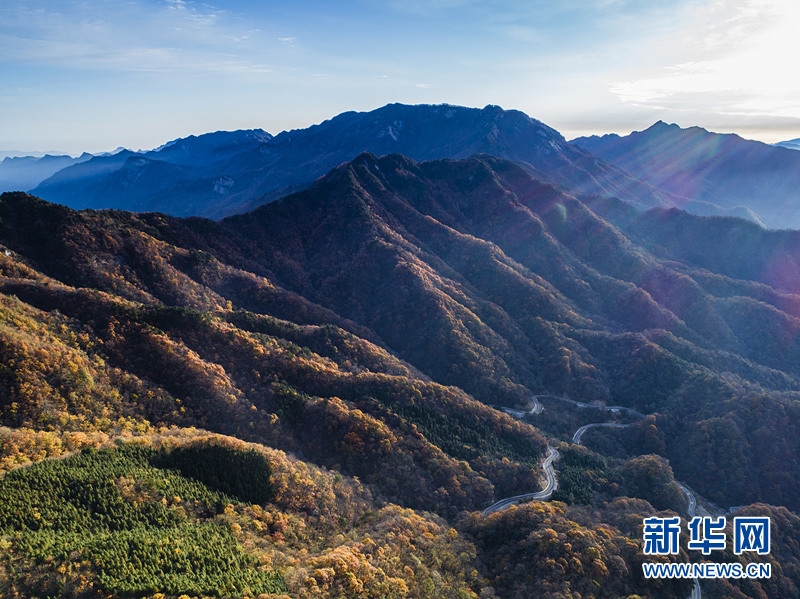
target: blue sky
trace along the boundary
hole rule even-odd
[[[665,0],[657,3],[621,0],[363,0],[270,2],[166,0],[4,0],[0,6],[0,150],[98,152],[120,146],[149,149],[171,139],[215,130],[260,127],[276,135],[281,130],[308,126],[347,110],[370,110],[391,102],[456,104],[479,107],[490,104],[519,109],[572,137],[583,134],[640,130],[660,119],[772,142],[800,137],[800,83],[794,62],[800,54],[800,4],[792,0]]]

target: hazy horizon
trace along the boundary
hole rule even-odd
[[[146,152],[154,150],[177,139],[217,132],[224,130],[218,129],[213,131],[194,131],[188,132],[176,138],[162,140],[152,147],[134,147],[122,145],[118,145],[112,148],[105,148],[93,150],[82,149],[77,151],[66,151],[58,149],[44,150],[20,150],[0,148],[0,161],[6,158],[19,157],[34,157],[38,158],[48,155],[54,156],[59,155],[68,155],[76,158],[86,152],[95,155],[107,153],[115,153],[119,151],[126,150],[137,152]],[[794,139],[777,139],[773,141],[767,141],[744,136],[734,131],[714,131],[700,125],[679,125],[683,128],[694,127],[701,127],[712,133],[718,133],[722,134],[731,133],[739,135],[745,139],[771,144],[796,140]],[[641,129],[625,131],[589,132],[584,135],[594,135],[617,134],[625,136],[635,132],[644,130],[653,125],[656,121]],[[569,136],[560,131],[568,141],[583,135]],[[265,131],[274,136],[288,130],[277,131]],[[243,127],[239,129],[258,129],[261,127]],[[324,122],[320,121],[313,123],[309,123],[309,127]],[[339,115],[332,115],[327,118],[333,118]],[[515,110],[512,108],[501,107],[510,110]],[[481,107],[466,107],[470,108],[483,108]],[[535,115],[528,115],[535,119]]]
[[[659,120],[772,143],[800,137],[800,83],[791,76],[791,59],[800,52],[800,7],[789,0],[673,0],[653,6],[626,0],[571,0],[557,3],[508,0],[492,3],[476,0],[395,1],[349,0],[333,5],[315,0],[294,3],[174,0],[131,0],[122,4],[106,0],[7,0],[0,9],[0,150],[30,152],[53,148],[71,155],[111,151],[115,148],[150,149],[176,138],[218,130],[261,128],[273,134],[316,124],[347,110],[368,111],[389,103],[422,104],[449,103],[476,108],[491,104],[522,111],[558,130],[566,137],[643,130]]]

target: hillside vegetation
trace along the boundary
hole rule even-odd
[[[743,227],[742,222],[690,217],[707,252],[664,243],[654,223],[660,212],[635,214],[610,201],[570,196],[513,164],[486,156],[424,163],[366,154],[334,170],[306,191],[222,222],[113,211],[74,211],[21,193],[0,198],[0,457],[4,506],[19,506],[0,518],[7,594],[139,596],[160,592],[172,595],[410,596],[685,597],[691,585],[641,579],[641,518],[665,510],[681,513],[686,507],[673,476],[723,506],[763,502],[798,510],[798,424],[800,289],[718,259],[727,239],[710,233],[720,226]],[[535,392],[635,408],[648,416],[624,429],[586,435],[593,453],[567,446],[582,415],[564,402],[547,402],[545,413],[519,421],[490,406],[528,407]],[[478,513],[497,499],[542,488],[540,465],[548,446],[563,442],[561,502],[525,505],[484,518]],[[783,536],[773,557],[784,569],[763,587],[773,597],[778,587],[797,593],[796,547]],[[753,248],[791,264],[792,238],[754,228]],[[793,528],[796,516],[782,507],[756,506],[767,511]],[[230,472],[259,472],[263,486],[245,484]]]

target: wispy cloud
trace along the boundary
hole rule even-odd
[[[455,9],[459,9],[478,3],[477,0],[385,0],[379,4],[398,12],[417,15],[427,16]],[[372,0],[369,2],[375,4]]]
[[[158,72],[175,71],[233,72],[251,69],[255,72],[264,72],[267,67],[260,61],[252,61],[252,46],[243,52],[242,45],[253,45],[253,31],[246,23],[239,23],[225,11],[207,4],[183,0],[131,0],[124,2],[108,0],[89,3],[64,0],[24,2],[10,0],[0,11],[0,62],[60,66],[75,68]]]
[[[653,65],[637,77],[613,82],[608,88],[624,102],[642,105],[681,107],[688,110],[704,110],[727,114],[775,114],[800,117],[800,81],[794,75],[796,57],[800,54],[800,6],[792,0],[751,0],[747,2],[717,2],[707,6],[704,11],[691,12],[692,19],[674,41],[675,49],[672,65],[665,61]]]
[[[179,14],[180,18],[203,26],[209,26],[215,24],[222,13],[219,9],[215,9],[206,4],[200,5],[184,0],[165,0],[169,9]]]
[[[175,137],[195,129],[259,126],[272,130],[308,125],[343,110],[373,108],[387,102],[445,101],[475,106],[494,104],[519,108],[563,131],[564,124],[574,123],[573,135],[613,130],[650,125],[656,118],[669,118],[678,111],[692,111],[689,124],[710,125],[712,112],[726,112],[726,122],[775,123],[774,115],[799,115],[800,87],[793,62],[800,53],[800,7],[795,0],[667,0],[655,3],[629,0],[347,0],[333,3],[308,0],[281,3],[222,0],[0,0],[0,114],[6,140],[14,130],[22,145],[37,128],[45,140],[61,129],[64,139],[95,130],[112,139],[108,144],[148,146],[141,137],[147,121],[151,138],[160,143],[167,130]],[[139,115],[127,141],[118,140],[121,113]],[[63,145],[55,137],[41,147]],[[81,150],[75,140],[63,146]]]

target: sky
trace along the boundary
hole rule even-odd
[[[0,7],[0,151],[102,152],[117,148],[150,149],[176,138],[218,130],[261,128],[273,134],[318,123],[347,110],[366,111],[394,102],[414,104],[448,103],[480,108],[488,104],[521,110],[558,130],[568,139],[582,135],[643,130],[658,120],[771,142],[800,138],[800,77],[796,77],[796,57],[800,55],[800,4],[794,0],[493,0],[293,0],[289,2],[230,0],[2,0]]]

